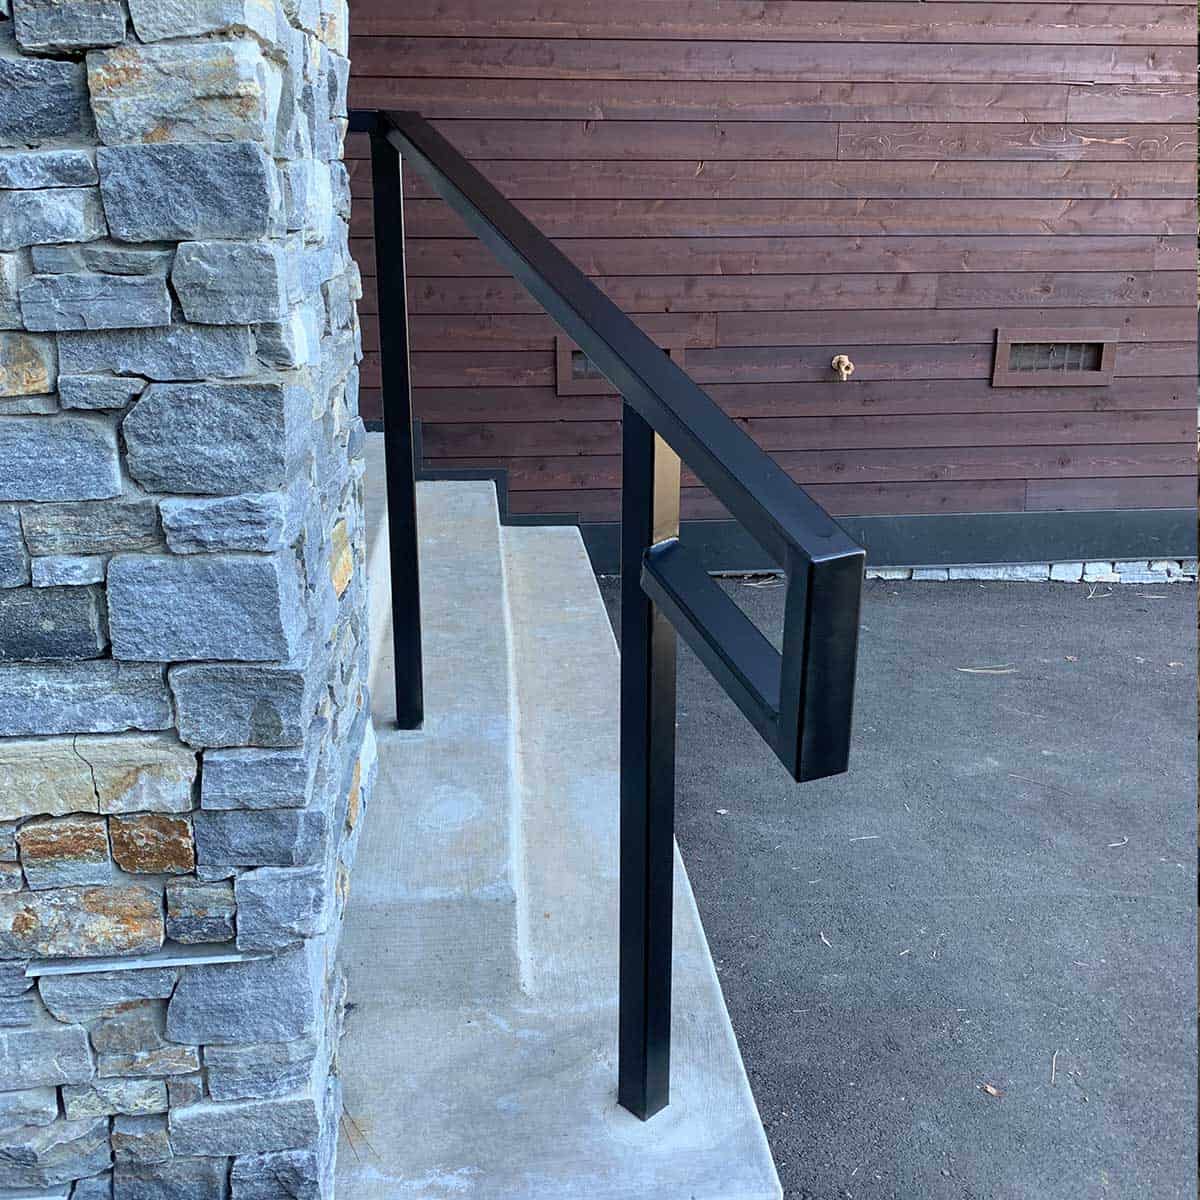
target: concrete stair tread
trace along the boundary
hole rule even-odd
[[[389,963],[388,991],[414,997],[456,994],[496,995],[516,987],[519,968],[514,844],[516,795],[509,635],[499,520],[494,487],[486,483],[418,485],[418,518],[422,537],[421,570],[426,716],[422,731],[394,729],[386,515],[374,508],[370,563],[375,649],[371,683],[379,752],[378,802],[368,820],[376,834],[362,839],[354,877],[355,905],[361,919],[346,932],[349,954],[369,949]],[[378,824],[387,822],[388,837],[379,836]]]
[[[394,937],[404,913],[358,897],[371,863],[388,860],[387,844],[396,839],[384,774],[366,828],[348,911],[344,953],[353,1005],[340,1055],[346,1110],[338,1169],[338,1195],[356,1200],[565,1200],[576,1195],[594,1200],[778,1200],[779,1186],[683,866],[676,865],[674,1045],[671,1106],[647,1123],[639,1122],[615,1103],[617,966],[617,651],[579,533],[571,528],[509,528],[502,530],[514,667],[520,853],[514,876],[524,901],[518,913],[527,956],[522,989],[483,1002],[464,993],[428,1003],[397,999],[389,981],[403,954]],[[380,762],[404,748],[384,735],[380,740]],[[457,935],[468,945],[474,934],[460,926]]]

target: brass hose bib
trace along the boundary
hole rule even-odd
[[[832,360],[831,365],[834,370],[838,372],[839,380],[843,382],[847,381],[854,372],[855,368],[854,364],[846,354],[842,353],[835,356]]]

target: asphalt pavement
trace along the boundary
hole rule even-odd
[[[788,1200],[1172,1200],[1196,1196],[1196,862],[1195,587],[868,582],[862,618],[854,747],[848,775],[797,787],[688,650],[680,651],[677,832],[756,1097]],[[727,582],[733,597],[768,634],[781,625],[783,588],[770,580]],[[601,583],[612,613],[617,581]]]

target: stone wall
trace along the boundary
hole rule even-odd
[[[358,274],[348,256],[349,179],[341,160],[348,70],[346,0],[0,0],[0,1193],[96,1200],[252,1200],[328,1197],[340,1104],[335,1058],[343,991],[333,961],[359,819],[372,781],[373,743],[367,717],[361,495],[363,428],[357,416]]]

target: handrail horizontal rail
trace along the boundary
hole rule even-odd
[[[423,173],[434,188],[526,287],[624,397],[775,559],[783,564],[790,548],[814,563],[863,553],[862,549],[680,367],[472,165],[418,113],[391,111],[354,115],[352,130],[382,132],[388,141]]]

